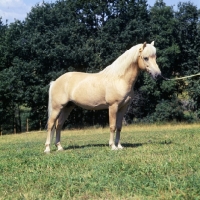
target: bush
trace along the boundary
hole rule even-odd
[[[157,105],[155,111],[152,116],[154,121],[170,121],[175,120],[180,122],[181,121],[184,119],[184,114],[182,105],[180,101],[176,99],[177,100],[163,100],[159,103]]]

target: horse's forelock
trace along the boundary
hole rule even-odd
[[[143,57],[148,57],[154,55],[156,55],[156,48],[152,45],[151,44],[147,44],[145,48],[143,49],[142,54]]]

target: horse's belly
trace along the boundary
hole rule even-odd
[[[85,109],[92,110],[98,110],[107,109],[108,107],[108,105],[103,103],[101,104],[97,104],[86,102],[88,103],[78,102],[74,102],[76,105]]]
[[[105,102],[105,97],[98,94],[91,93],[86,95],[81,95],[77,98],[78,97],[76,96],[73,97],[77,97],[75,98],[72,99],[73,103],[80,107],[85,108],[83,109],[95,110],[99,110],[108,108],[108,105],[106,101]]]

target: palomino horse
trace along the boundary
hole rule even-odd
[[[133,87],[141,70],[147,70],[154,78],[162,74],[156,62],[156,49],[153,42],[150,44],[143,43],[145,44],[139,44],[128,50],[118,58],[110,65],[98,73],[92,73],[70,72],[64,74],[50,84],[49,93],[49,108],[48,130],[46,142],[45,144],[46,148],[44,152],[49,153],[50,151],[50,142],[56,129],[56,145],[59,150],[63,150],[60,141],[60,133],[63,125],[72,110],[76,105],[86,109],[97,110],[109,108],[109,117],[110,135],[109,144],[113,150],[124,148],[120,145],[120,134],[122,126],[122,120],[125,113],[133,96]],[[116,132],[115,142],[114,140],[115,130]]]

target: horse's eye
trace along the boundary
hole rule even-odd
[[[150,59],[148,57],[144,57],[144,60],[147,61]]]

